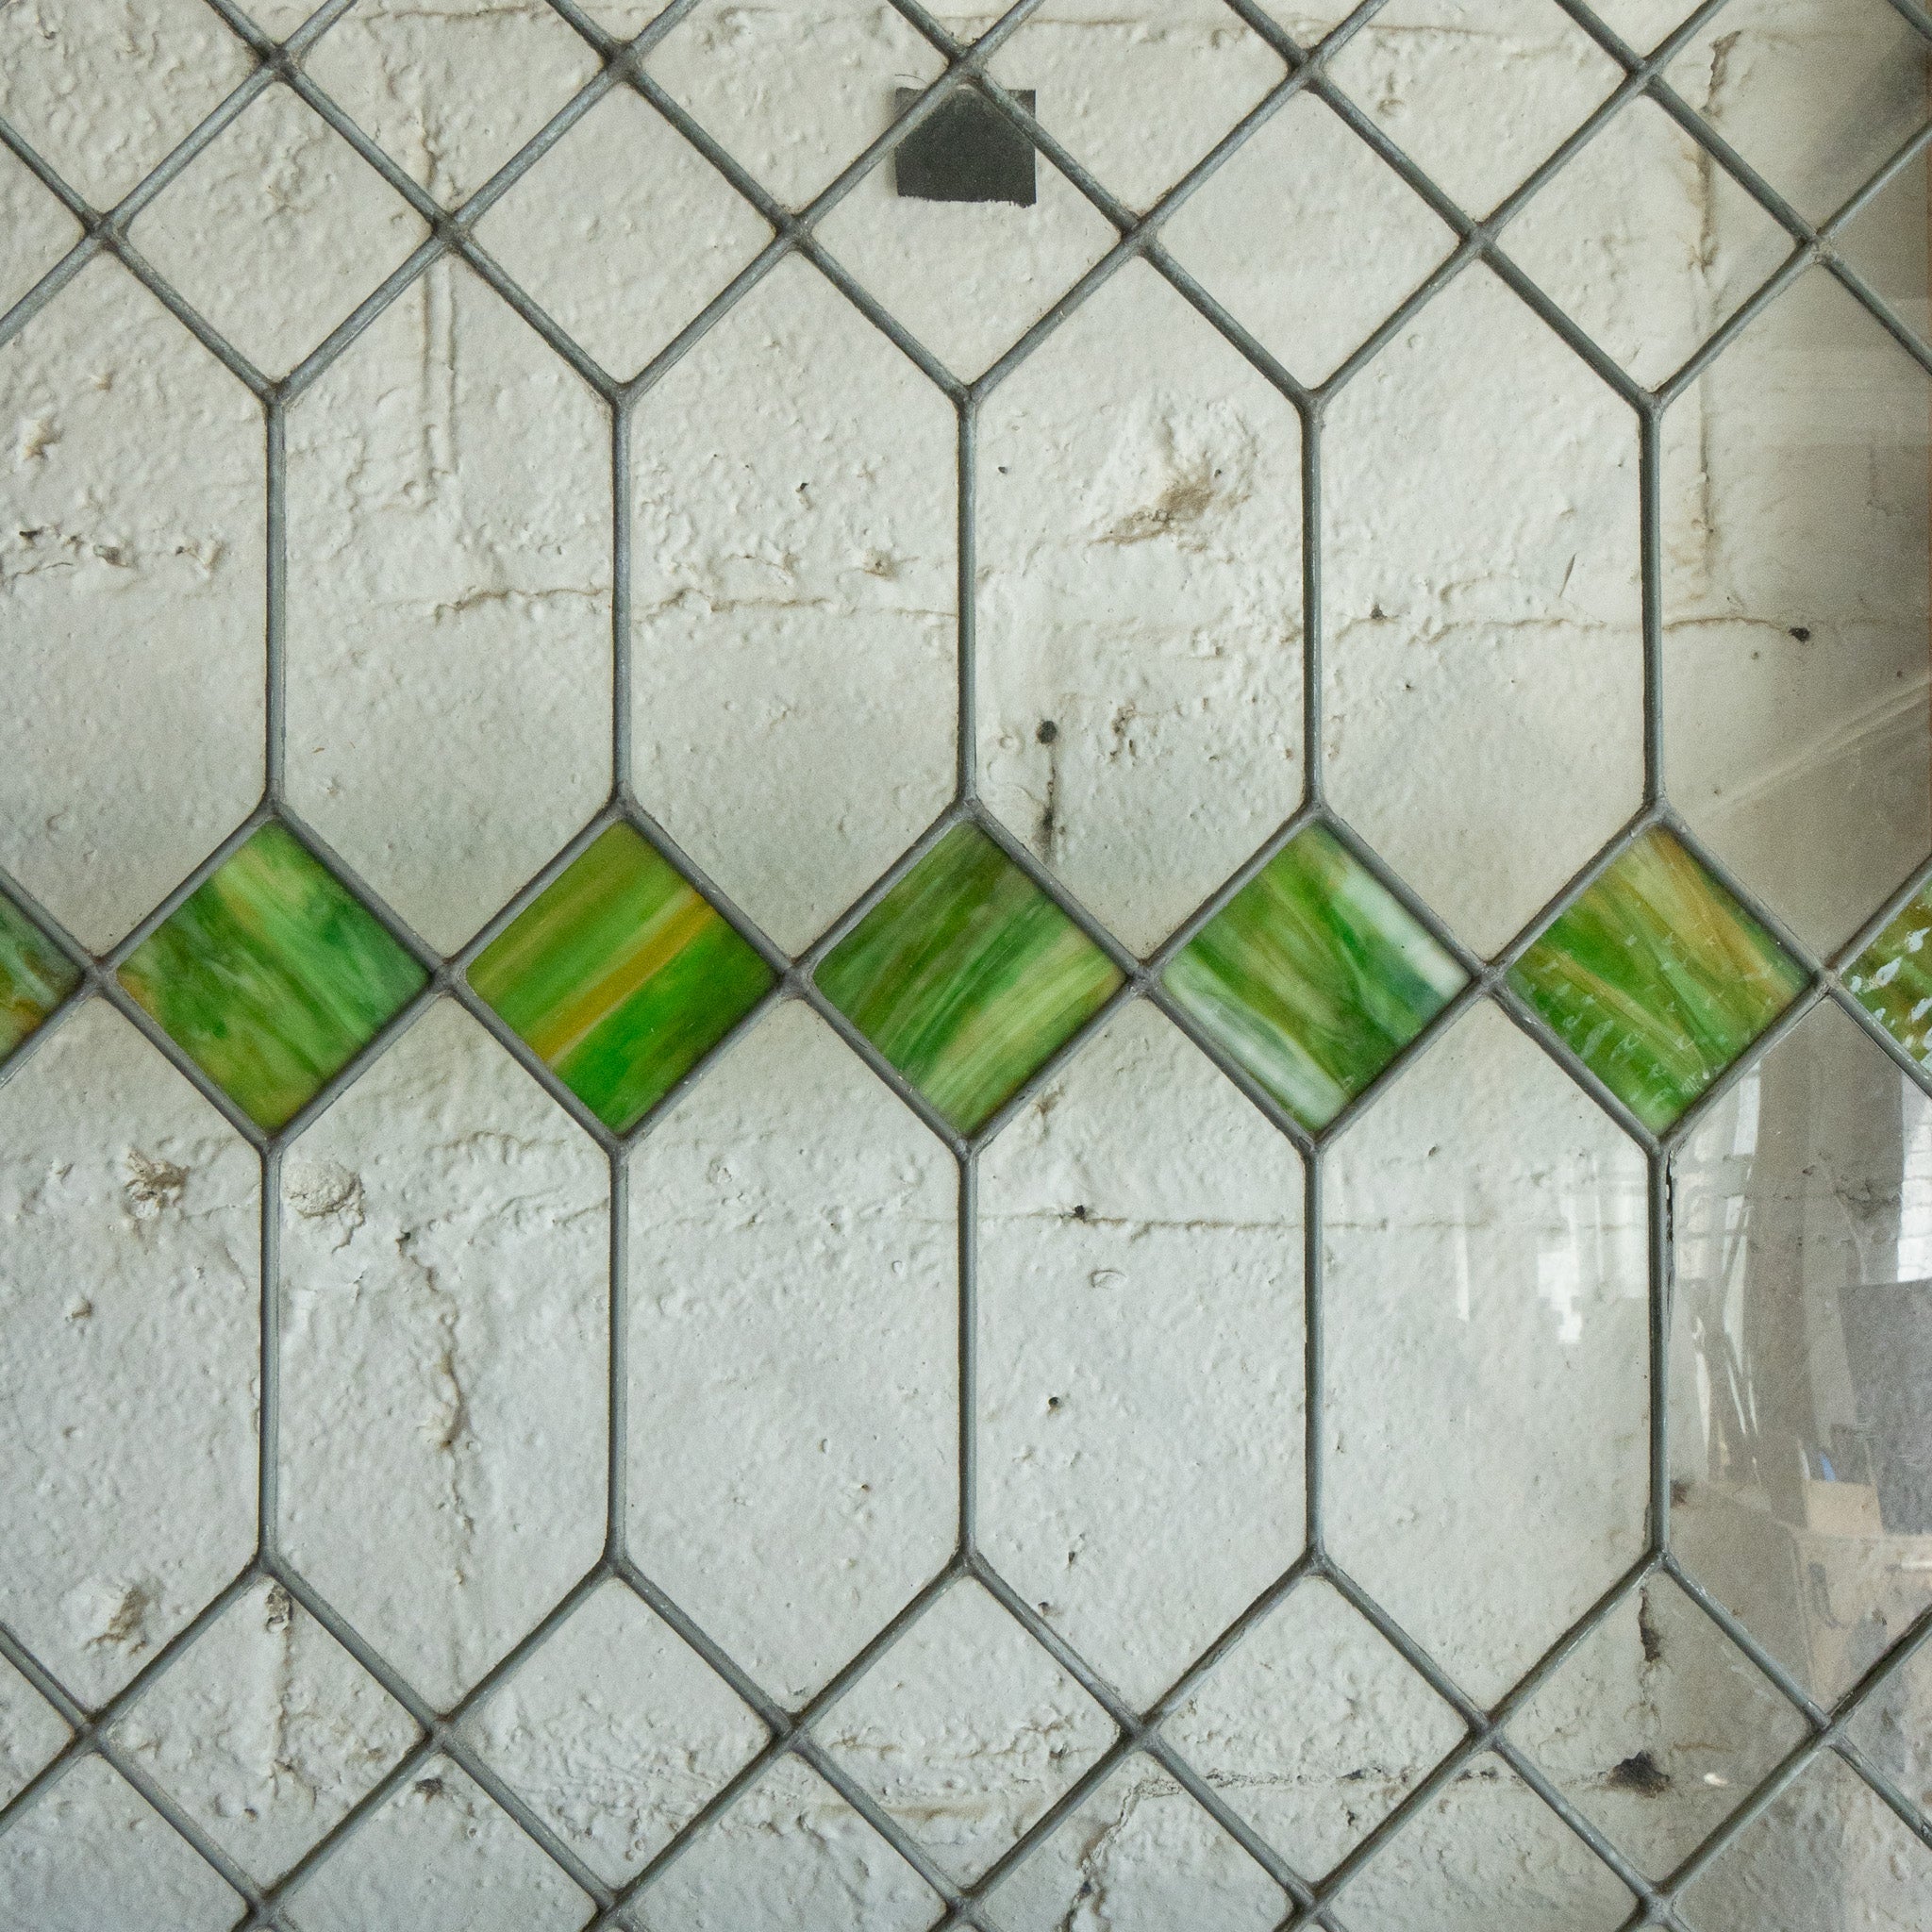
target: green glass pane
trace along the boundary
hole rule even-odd
[[[626,824],[610,826],[478,956],[468,974],[474,989],[604,1123],[620,1133],[633,1124],[768,991],[774,975],[758,953],[647,841]]]
[[[959,1132],[974,1131],[1116,991],[1122,976],[1101,951],[983,833],[963,824],[948,832],[827,957],[815,976],[828,998]]]
[[[1932,1066],[1932,886],[1927,886],[1857,958],[1844,980],[1860,1004],[1921,1066]]]
[[[259,829],[129,957],[119,975],[129,992],[202,1069],[258,1124],[272,1129],[288,1122],[426,981],[425,972],[331,873],[287,830],[273,823]]]
[[[0,897],[0,1058],[12,1051],[71,992],[79,980],[79,971],[31,920],[8,900]]]
[[[1787,1008],[1805,985],[1807,975],[1757,920],[1669,833],[1657,827],[1641,837],[1547,929],[1510,974],[1510,980],[1600,1079],[1652,1130],[1664,1130]]]
[[[1467,977],[1444,949],[1329,831],[1315,825],[1298,835],[1182,950],[1164,975],[1164,985],[1186,1011],[1297,1119],[1313,1130],[1325,1124],[1386,1066],[1463,985]]]

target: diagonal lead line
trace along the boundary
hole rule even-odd
[[[1300,1903],[1312,1903],[1313,1893],[1307,1881],[1272,1848],[1181,1756],[1158,1730],[1158,1721],[1206,1670],[1200,1659],[1156,1703],[1156,1716],[1143,1719],[1129,1707],[1114,1686],[1092,1667],[982,1555],[972,1557],[973,1574],[1020,1625],[1101,1707],[1116,1726],[1118,1759],[1138,1749],[1161,1765],[1284,1890]],[[981,1897],[1005,1879],[1080,1801],[1071,1791],[973,1889]],[[1224,1632],[1230,1645],[1272,1608],[1278,1596],[1271,1591],[1253,1601]],[[1112,1767],[1095,1766],[1088,1774],[1079,1797],[1090,1794]],[[1279,1589],[1283,1595],[1298,1577],[1299,1563]]]
[[[1889,162],[1847,205],[1847,210],[1798,244],[1778,269],[1694,351],[1680,368],[1657,386],[1654,404],[1659,410],[1674,403],[1747,328],[1808,269],[1821,263],[1924,371],[1932,375],[1932,348],[1837,250],[1834,242],[1840,228],[1863,209],[1867,190],[1875,194],[1885,183],[1879,178],[1907,164],[1932,138],[1932,124],[1907,142],[1913,153]]]
[[[8,1625],[0,1622],[0,1657],[22,1673],[66,1724],[71,1734],[66,1744],[0,1808],[0,1836],[12,1826],[81,1759],[100,1754],[173,1824],[176,1823],[172,1799],[155,1804],[152,1782],[113,1740],[112,1730],[187,1654],[196,1641],[257,1579],[258,1574],[252,1560],[156,1649],[155,1655],[100,1707],[90,1710]],[[237,1885],[230,1874],[238,1870],[224,1855],[208,1857],[209,1841],[196,1829],[181,1832],[186,1841],[245,1897],[253,1885],[244,1875]]]
[[[1371,15],[1375,9],[1372,8],[1357,9],[1357,14],[1355,18],[1358,21]],[[1310,763],[1310,769],[1313,770],[1318,760],[1311,753]],[[563,9],[559,7],[558,10],[561,13]],[[1319,741],[1311,740],[1311,743]]]
[[[1751,1635],[1674,1557],[1667,1558],[1668,1572],[1731,1640],[1765,1672],[1814,1727],[1813,1735],[1800,1740],[1739,1806],[1663,1883],[1669,1896],[1679,1900],[1826,1750],[1838,1755],[1923,1842],[1932,1846],[1932,1823],[1885,1778],[1869,1774],[1864,1757],[1847,1738],[1848,1729],[1877,1690],[1932,1637],[1932,1607],[1919,1614],[1904,1638],[1873,1665],[1829,1712],[1821,1708]]]
[[[795,215],[786,208],[633,58],[627,58],[626,77],[632,87],[748,201],[774,230],[774,242],[699,318],[708,326],[789,252],[801,252],[941,390],[957,398],[962,386],[936,357],[864,290],[815,238],[814,227],[958,90],[972,83],[996,50],[1041,5],[1041,0],[1021,0],[908,105]],[[691,343],[680,336],[626,386],[631,396],[653,385]],[[695,341],[696,321],[685,332]]]
[[[775,228],[774,242],[630,383],[615,387],[579,345],[569,358],[603,392],[630,401],[657,379],[788,253],[797,247],[815,258],[818,252],[808,229],[893,148],[901,135],[919,125],[1041,1],[1023,0],[986,36],[961,67],[942,75],[796,217],[780,208],[749,174],[647,75],[642,56],[682,17],[691,0],[683,0],[628,44],[607,43],[606,66],[462,206],[445,212],[305,73],[292,69],[283,77],[433,227],[431,237],[286,379],[284,391],[292,396],[306,388],[435,260],[447,252],[475,257],[474,225],[613,85],[627,83],[673,125]],[[573,339],[491,262],[480,273],[551,341]],[[859,306],[932,376],[940,365],[867,296]]]
[[[1505,1735],[1507,1725],[1631,1589],[1638,1587],[1656,1565],[1656,1555],[1647,1552],[1625,1570],[1572,1625],[1559,1636],[1495,1707],[1486,1711],[1465,1693],[1419,1643],[1348,1573],[1330,1562],[1324,1569],[1328,1580],[1462,1719],[1468,1734],[1373,1827],[1315,1889],[1318,1905],[1325,1907],[1337,1900],[1388,1843],[1471,1762],[1488,1750],[1507,1757],[1516,1747]],[[1311,1915],[1306,1911],[1284,1922],[1291,1926],[1307,1924]],[[1661,1895],[1647,1887],[1638,1895],[1661,1902]],[[1574,1832],[1577,1826],[1559,1809],[1557,1813]],[[1602,1854],[1587,1836],[1577,1833],[1599,1857]]]
[[[768,1728],[769,1743],[733,1775],[615,1895],[594,1924],[598,1927],[623,1924],[623,1913],[668,1867],[686,1854],[708,1825],[724,1816],[743,1793],[782,1757],[794,1753],[851,1802],[849,1777],[810,1747],[809,1726],[897,1641],[958,1579],[958,1565],[950,1562],[922,1587],[798,1712],[791,1712],[772,1699],[687,1613],[627,1559],[618,1572],[636,1593],[710,1665]],[[863,1792],[872,1810],[866,1821],[901,1855],[925,1880],[949,1904],[958,1894],[889,1815],[882,1814]]]
[[[599,1905],[609,1898],[609,1890],[517,1792],[501,1778],[462,1734],[461,1724],[537,1650],[604,1577],[602,1562],[587,1573],[445,1713],[439,1713],[296,1566],[278,1557],[267,1570],[405,1710],[418,1726],[418,1739],[379,1784],[262,1895],[272,1909],[279,1910],[332,1855],[435,1756],[446,1756],[465,1773],[583,1892]]]
[[[1645,90],[1653,100],[1794,240],[1794,253],[1745,308],[1733,315],[1657,393],[1660,404],[1673,400],[1764,307],[1768,292],[1780,291],[1803,269],[1819,261],[1923,367],[1932,370],[1932,349],[1840,254],[1836,244],[1841,235],[1898,175],[1932,142],[1932,122],[1904,140],[1855,192],[1821,224],[1814,225],[1702,116],[1659,77]]]
[[[4,344],[97,254],[111,254],[220,361],[258,396],[267,389],[267,378],[134,248],[126,234],[129,223],[261,94],[273,78],[267,69],[258,67],[159,162],[111,211],[97,212],[63,180],[11,125],[0,118],[0,140],[51,189],[82,225],[85,238],[0,320],[0,344]]]

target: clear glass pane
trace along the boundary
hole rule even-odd
[[[1494,1008],[1484,1006],[1397,1075],[1384,1097],[1339,1140],[1324,1167],[1327,1535],[1338,1559],[1483,1703],[1494,1702],[1642,1551],[1644,1528],[1647,1279],[1642,1158],[1613,1123]]]
[[[1691,1572],[1807,1691],[1826,1704],[1843,1695],[1932,1602],[1932,1450],[1923,1397],[1928,1365],[1926,1213],[1932,1205],[1932,1100],[1844,1015],[1829,1009],[1812,1014],[1742,1077],[1685,1141],[1672,1170],[1676,1252],[1671,1393],[1674,1543]]]

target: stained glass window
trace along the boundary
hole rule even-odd
[[[1895,0],[1035,0],[979,15],[873,0],[17,0],[0,7],[0,349],[10,486],[0,562],[0,1924],[39,1929],[979,1932],[1591,1932],[1924,1925],[1932,1859],[1932,550],[1931,15]]]

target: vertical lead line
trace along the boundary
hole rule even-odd
[[[621,1560],[625,1553],[627,1505],[627,1385],[628,1280],[627,1276],[628,1176],[625,1153],[620,1148],[610,1152],[608,1255],[608,1508],[606,1551],[608,1560]]]
[[[1649,1295],[1649,1541],[1659,1556],[1669,1549],[1670,1462],[1669,1427],[1669,1371],[1672,1284],[1669,1148],[1652,1148],[1647,1157],[1647,1208]],[[1664,797],[1661,459],[1661,410],[1653,405],[1640,415],[1640,520],[1643,661],[1643,745],[1645,806],[1656,807]]]
[[[266,802],[278,805],[283,793],[286,734],[285,646],[287,556],[287,467],[285,406],[278,397],[265,399],[266,521],[265,541],[265,656],[264,714],[265,722],[264,778]]]
[[[1669,1378],[1674,1291],[1671,1216],[1670,1149],[1658,1148],[1648,1154],[1649,1294],[1650,1468],[1649,1539],[1653,1552],[1661,1556],[1669,1550],[1670,1468]]]
[[[1664,796],[1663,741],[1663,661],[1661,466],[1661,411],[1654,407],[1640,416],[1640,483],[1641,608],[1643,648],[1643,745],[1646,806],[1656,806]]]
[[[621,397],[611,403],[612,573],[612,704],[611,725],[613,797],[624,803],[630,799],[632,784],[631,724],[631,626],[630,401]]]
[[[282,1146],[278,1138],[263,1147],[260,1169],[258,1281],[258,1558],[267,1564],[279,1554],[280,1206]],[[278,395],[264,397],[265,516],[264,643],[264,803],[273,808],[282,800],[285,774],[286,716],[287,463],[285,406]]]
[[[1323,1443],[1324,1412],[1324,1339],[1323,1309],[1322,1224],[1322,1153],[1318,1147],[1305,1160],[1304,1248],[1305,1430],[1304,1434],[1306,1542],[1308,1553],[1318,1557],[1325,1553],[1325,1539],[1323,1486],[1324,1465]]]
[[[977,1389],[976,1384],[976,1278],[977,1150],[969,1148],[959,1158],[958,1224],[958,1551],[962,1559],[970,1558],[976,1550]]]
[[[1322,486],[1323,408],[1318,400],[1301,413],[1301,528],[1304,615],[1302,632],[1304,797],[1308,806],[1320,805],[1323,795],[1324,672],[1323,668]],[[1305,1538],[1307,1553],[1319,1558],[1325,1551],[1323,1454],[1324,1349],[1323,1308],[1322,1149],[1318,1143],[1304,1158],[1304,1385]]]
[[[976,458],[977,396],[970,391],[958,398],[958,432],[957,458],[957,648],[958,654],[957,798],[963,806],[976,795]],[[958,1554],[962,1561],[972,1558],[976,1549],[977,1433],[976,1337],[977,1150],[968,1145],[958,1157]]]
[[[1321,446],[1323,421],[1319,405],[1309,408],[1301,417],[1302,558],[1304,613],[1302,641],[1304,687],[1303,725],[1306,802],[1319,804],[1323,795],[1322,742],[1323,724],[1323,663],[1322,492]]]
[[[958,661],[957,792],[959,803],[968,803],[976,796],[976,541],[975,530],[977,397],[970,392],[959,399],[957,484],[957,639]]]
[[[273,1141],[262,1151],[260,1174],[260,1226],[258,1304],[259,1357],[258,1507],[258,1557],[266,1565],[278,1557],[280,1292],[279,1262],[281,1145]]]

